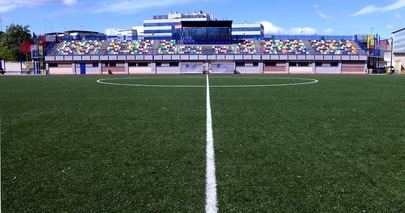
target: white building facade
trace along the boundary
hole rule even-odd
[[[405,28],[403,28],[401,29],[396,31],[392,33],[393,43],[393,64],[395,71],[401,73],[405,73]]]
[[[144,20],[144,29],[143,38],[149,40],[175,40],[179,38],[179,29],[181,29],[181,21],[216,21],[211,15],[201,12],[197,12],[189,14],[175,13],[171,13],[167,15],[156,15],[151,19]],[[263,25],[259,24],[244,24],[232,24],[232,36],[234,40],[259,39],[263,39],[264,35],[264,29]]]

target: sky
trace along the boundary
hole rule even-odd
[[[203,11],[213,15],[218,19],[230,19],[237,23],[260,23],[264,25],[266,34],[292,34],[345,35],[377,33],[383,37],[390,38],[390,33],[405,26],[405,0],[309,0],[303,1],[295,0],[183,0],[0,0],[0,26],[3,31],[10,23],[29,25],[32,32],[39,34],[50,32],[60,32],[68,30],[89,30],[103,32],[113,32],[119,29],[129,29],[134,26],[141,26],[144,19],[150,19],[154,15],[167,14],[171,12],[185,12]]]

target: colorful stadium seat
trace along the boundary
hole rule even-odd
[[[246,40],[242,41],[237,44],[233,44],[215,45],[211,46],[207,45],[180,45],[174,40],[161,40],[153,44],[151,40],[136,40],[132,41],[120,40],[107,41],[87,40],[80,40],[78,41],[64,41],[56,46],[53,50],[53,55],[92,55],[96,54],[119,55],[136,55],[161,54],[249,54],[258,54],[259,52],[265,54],[311,54],[334,55],[348,55],[359,54],[359,51],[354,43],[349,40],[314,40],[310,41],[296,40],[266,40],[262,41]],[[261,45],[261,50],[257,49],[256,45]],[[305,44],[312,46],[312,49],[306,46]]]
[[[126,41],[121,41],[115,40],[110,42],[109,46],[107,48],[107,54],[116,55],[129,55],[127,54],[135,55],[139,55],[152,54],[151,49],[152,45],[150,40],[146,40]]]
[[[266,54],[308,54],[308,52],[304,43],[302,40],[265,40],[263,43],[263,53]]]
[[[223,45],[225,46],[213,46],[212,49],[213,49],[215,54],[234,54],[236,48],[233,46],[227,45]]]
[[[350,55],[357,54],[357,50],[354,44],[349,40],[338,40],[340,41],[334,40],[314,40],[310,42],[314,50],[317,54],[328,55]]]
[[[158,54],[178,54],[178,51],[176,45],[176,41],[174,40],[164,40],[160,41],[159,49],[158,50]]]
[[[55,53],[57,55],[85,55],[98,54],[103,43],[103,41],[91,40],[82,40],[80,41],[64,41],[58,45],[56,50]]]
[[[198,45],[194,45],[190,46],[186,45],[188,46],[179,46],[178,49],[178,53],[181,54],[201,54],[203,53],[203,49],[202,46]]]
[[[256,54],[257,52],[257,50],[253,41],[251,40],[244,40],[238,44],[237,50],[237,54]]]

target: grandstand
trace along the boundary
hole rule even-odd
[[[162,39],[162,35],[154,38],[153,31],[150,39],[140,40],[123,40],[119,39],[111,40],[92,38],[85,38],[81,40],[66,40],[50,48],[45,57],[47,73],[52,74],[105,74],[109,73],[120,74],[177,74],[200,73],[258,74],[268,73],[285,74],[366,74],[367,54],[357,45],[356,36],[304,36],[300,35],[284,36],[270,36],[266,38],[241,39],[232,35],[233,22],[229,20],[216,21],[212,19],[203,21],[188,19],[182,20],[186,17],[179,14],[172,14],[171,18],[177,21],[176,30],[171,34],[170,39]],[[148,21],[148,29],[153,30],[152,24],[162,24],[162,19],[158,18]]]
[[[230,44],[184,44],[180,41],[172,40],[143,40],[129,41],[115,40],[111,41],[103,40],[99,41],[95,40],[64,41],[54,47],[46,56],[48,74],[106,74],[112,72],[118,74],[173,74],[202,73],[208,71],[212,73],[257,73],[300,74],[319,74],[323,73],[338,74],[365,74],[367,56],[353,40],[307,39],[266,39],[264,40],[247,40],[237,41]],[[194,67],[187,71],[186,67]],[[195,66],[200,67],[197,72]]]

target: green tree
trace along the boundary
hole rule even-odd
[[[20,48],[21,44],[25,41],[31,39],[31,34],[28,26],[17,25],[11,24],[11,25],[7,27],[5,32],[0,36],[0,59],[7,60],[11,60],[15,61],[18,60]]]

